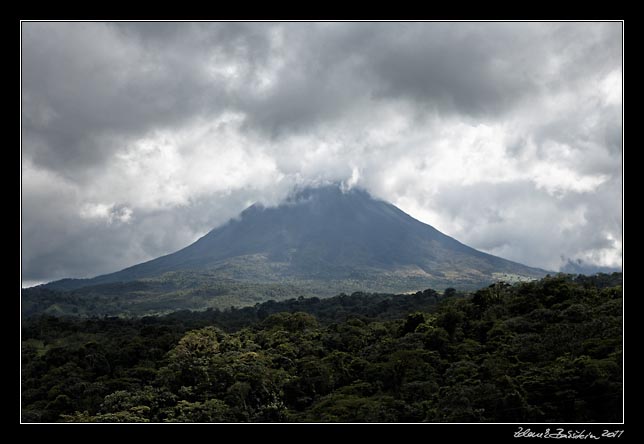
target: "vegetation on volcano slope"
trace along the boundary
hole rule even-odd
[[[167,273],[155,278],[127,282],[107,283],[75,289],[66,289],[61,284],[24,289],[22,293],[22,317],[28,317],[46,314],[60,316],[133,316],[162,315],[178,310],[228,309],[232,306],[245,307],[271,300],[279,301],[300,297],[329,297],[339,294],[359,291],[372,292],[400,293],[432,287],[442,290],[450,286],[449,279],[430,279],[420,276],[404,276],[393,273],[380,273],[373,271],[360,273],[354,272],[353,277],[338,280],[286,279],[271,275],[271,280],[258,282],[235,275],[235,279],[220,271],[206,272],[180,271]],[[459,289],[474,290],[491,282],[483,278],[470,281],[460,278]],[[510,281],[514,276],[499,273],[498,280]]]
[[[618,422],[622,420],[622,274],[589,276],[562,276],[513,285],[497,284],[466,295],[449,290],[443,297],[430,290],[409,295],[353,294],[324,299],[294,299],[227,311],[179,312],[168,316],[131,319],[38,317],[22,321],[22,420],[28,422],[78,421],[87,422],[281,421],[412,422]]]

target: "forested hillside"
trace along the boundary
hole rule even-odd
[[[62,318],[47,316],[22,320],[22,420],[28,422],[80,421],[85,422],[311,422],[324,421],[361,422],[611,422],[622,421],[622,274],[588,277],[563,275],[511,286],[501,282],[466,295],[450,290],[441,295],[431,290],[409,295],[355,294],[323,299],[294,299],[228,311],[179,312],[163,317],[126,318]]]

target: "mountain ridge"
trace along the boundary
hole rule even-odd
[[[418,220],[391,204],[373,197],[363,189],[353,188],[348,191],[332,185],[315,188],[305,188],[293,193],[280,205],[268,208],[256,203],[243,210],[239,216],[210,231],[193,243],[175,252],[111,273],[88,279],[66,279],[45,284],[48,289],[69,290],[103,284],[154,278],[168,272],[222,270],[236,266],[246,268],[251,281],[275,281],[271,274],[287,279],[343,279],[380,272],[394,272],[404,276],[411,275],[424,276],[429,280],[448,280],[451,275],[456,286],[459,281],[457,274],[481,278],[481,282],[492,280],[495,272],[532,278],[543,276],[546,272],[476,250]],[[258,271],[262,266],[270,271]]]

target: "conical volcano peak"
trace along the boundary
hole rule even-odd
[[[296,187],[289,195],[286,201],[289,203],[294,203],[311,200],[327,201],[335,201],[339,199],[345,199],[358,197],[364,199],[374,199],[365,189],[357,187],[347,188],[340,183],[325,184],[302,187]]]
[[[295,186],[279,203],[266,204],[260,201],[256,202],[248,207],[242,212],[242,216],[248,213],[270,209],[278,207],[289,207],[299,205],[305,206],[309,203],[311,206],[330,205],[334,205],[350,199],[354,199],[373,200],[374,198],[364,189],[354,187],[350,189],[344,188],[341,183],[325,183],[325,184],[301,186]]]
[[[246,209],[240,216],[217,228],[182,250],[126,269],[119,272],[85,281],[83,285],[156,278],[167,273],[188,271],[256,282],[306,282],[316,288],[328,287],[329,282],[341,283],[338,288],[350,281],[356,287],[378,291],[375,282],[389,290],[404,291],[430,287],[464,286],[475,287],[508,275],[531,278],[545,275],[545,271],[532,268],[481,252],[467,246],[410,216],[391,204],[374,198],[364,189],[356,188],[346,189],[335,183],[321,186],[297,189],[279,206],[266,207],[256,204]]]

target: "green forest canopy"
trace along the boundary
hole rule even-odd
[[[409,296],[357,293],[325,299],[292,299],[225,311],[179,312],[166,316],[128,319],[103,317],[83,318],[44,316],[22,320],[22,420],[26,422],[337,422],[620,422],[622,418],[622,274],[587,276],[558,275],[533,282],[510,285],[499,283],[467,295],[452,291],[444,297],[429,289]]]

